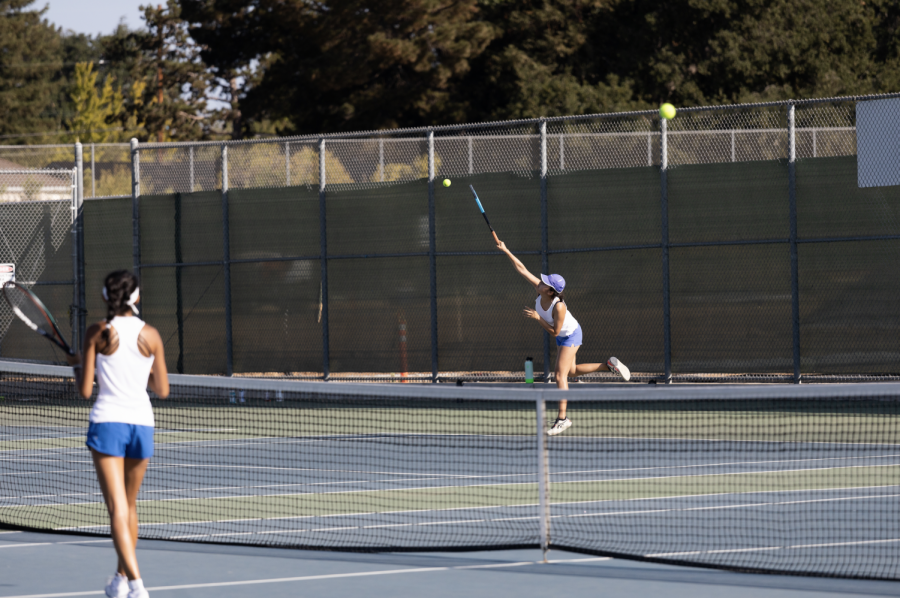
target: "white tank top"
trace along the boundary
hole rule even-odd
[[[536,300],[536,310],[543,320],[553,327],[554,323],[552,313],[555,305],[560,301],[559,296],[554,298],[548,310],[543,310],[541,303],[541,296],[539,295]],[[558,336],[563,337],[569,336],[577,330],[580,325],[568,309],[564,318],[562,328]]]
[[[89,417],[91,423],[104,423],[113,422],[146,426],[154,426],[154,419],[149,396],[146,390],[154,356],[145,357],[140,352],[138,346],[138,337],[145,324],[139,317],[126,317],[116,316],[109,324],[118,334],[119,346],[111,356],[96,354],[96,374],[100,392]]]

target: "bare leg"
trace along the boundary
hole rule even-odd
[[[606,363],[594,363],[592,364],[578,364],[570,373],[570,375],[581,375],[595,372],[600,371],[610,371]]]
[[[136,496],[139,489],[149,460],[137,460],[111,456],[100,453],[92,449],[92,455],[99,481],[110,516],[111,526],[111,533],[118,556],[118,571],[132,580],[140,578],[135,549],[137,534]]]
[[[561,390],[568,390],[568,375],[575,365],[576,354],[579,347],[572,347],[562,346],[558,348],[557,361],[555,375],[557,388]],[[567,406],[567,401],[561,399],[558,417],[560,419],[565,419]]]

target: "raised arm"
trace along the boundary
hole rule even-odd
[[[509,259],[518,273],[524,278],[534,287],[536,292],[538,291],[538,285],[542,282],[539,278],[530,273],[521,261],[513,255],[513,253],[506,247],[504,242],[499,241],[497,247],[499,250],[506,254]]]

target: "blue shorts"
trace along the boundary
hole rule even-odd
[[[100,453],[111,456],[135,459],[147,459],[153,456],[154,448],[154,443],[153,439],[154,427],[120,423],[89,423],[86,445]]]
[[[582,329],[580,324],[573,333],[566,337],[556,336],[556,342],[557,346],[579,347],[582,343]]]

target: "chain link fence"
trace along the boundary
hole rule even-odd
[[[16,281],[34,291],[57,319],[63,335],[70,335],[73,343],[78,343],[77,313],[71,306],[79,304],[76,280],[80,260],[77,251],[75,220],[77,201],[77,170],[72,169],[40,169],[0,170],[0,263],[5,271],[12,270]],[[64,360],[64,355],[51,344],[29,330],[13,313],[8,303],[3,300],[0,304],[0,355],[4,358],[54,362]]]
[[[99,289],[106,271],[134,268],[143,278],[143,315],[161,330],[172,371],[205,374],[278,375],[335,379],[455,380],[500,378],[521,370],[526,356],[549,378],[556,352],[554,340],[520,313],[534,302],[533,293],[494,246],[467,188],[475,186],[499,235],[532,272],[558,272],[567,279],[567,305],[586,331],[578,362],[601,362],[615,354],[644,380],[834,380],[857,376],[892,377],[900,373],[900,316],[891,269],[900,248],[899,184],[865,186],[858,181],[857,134],[860,107],[899,101],[896,95],[682,109],[671,121],[651,111],[237,142],[121,145],[83,150],[84,196],[120,195],[124,187],[97,183],[128,159],[128,198],[114,197],[84,203],[85,288]],[[84,304],[91,320],[106,315],[99,293],[88,293]],[[890,124],[890,106],[868,117],[877,132]],[[896,160],[877,164],[875,171],[896,169]],[[871,155],[897,152],[883,143]]]

